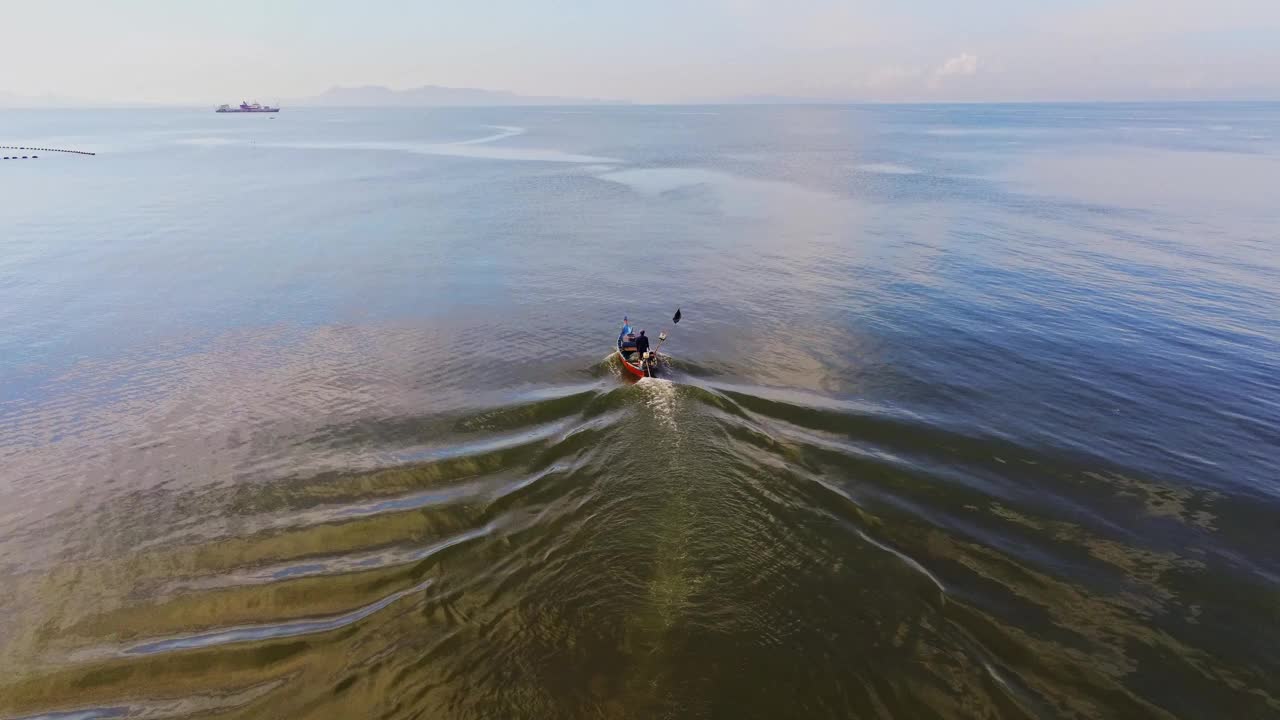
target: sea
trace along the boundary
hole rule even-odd
[[[999,105],[625,106],[417,109],[285,109],[277,114],[217,115],[210,109],[0,111],[0,166],[0,719],[145,718],[1280,718],[1280,103]],[[621,370],[614,347],[624,319],[662,343],[663,376],[637,380]]]

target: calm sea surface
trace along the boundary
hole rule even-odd
[[[509,108],[411,111],[289,110],[272,117],[200,111],[0,111],[0,143],[98,152],[0,162],[0,718],[1277,718],[1280,704],[1280,104],[1106,105],[1010,106]],[[624,314],[652,335],[668,330],[669,379],[631,382],[608,355]]]

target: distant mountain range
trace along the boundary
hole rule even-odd
[[[436,86],[426,86],[402,90],[394,90],[384,86],[334,87],[317,96],[295,99],[281,104],[288,106],[372,107],[488,106],[573,105],[598,104],[627,104],[623,101],[597,99],[547,96],[527,96],[504,91]]]

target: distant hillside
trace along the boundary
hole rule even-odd
[[[303,106],[358,107],[499,106],[613,104],[624,104],[617,101],[595,99],[545,96],[526,96],[504,91],[434,86],[426,86],[403,90],[395,90],[380,86],[362,86],[358,87],[334,87],[317,96],[287,101],[288,105]]]

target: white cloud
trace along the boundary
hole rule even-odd
[[[978,69],[978,56],[966,52],[946,60],[935,72],[936,77],[961,76],[972,76],[976,74]]]

